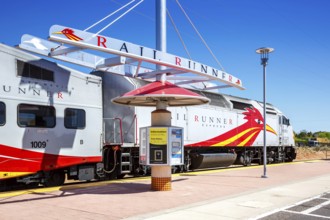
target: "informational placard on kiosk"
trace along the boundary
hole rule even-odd
[[[150,127],[149,130],[149,158],[150,164],[168,164],[167,161],[167,155],[168,135],[167,136],[168,129],[166,128]]]
[[[139,163],[143,165],[146,165],[147,163],[147,128],[140,128],[140,144],[139,159]]]
[[[184,155],[183,148],[183,129],[181,128],[175,129],[177,128],[172,128],[171,131],[171,164],[177,164],[175,165],[182,164],[183,164],[183,159]]]
[[[183,128],[177,127],[145,127],[140,129],[140,154],[139,156],[140,160],[140,164],[145,165],[182,165],[184,157],[183,148]]]

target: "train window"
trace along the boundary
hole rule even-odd
[[[289,127],[290,123],[290,120],[284,116],[283,116],[279,118],[281,124],[286,125],[288,125]]]
[[[2,102],[0,102],[0,126],[3,126],[6,122],[6,107],[4,103]]]
[[[282,117],[283,121],[283,124],[286,125],[290,125],[290,123],[289,119],[288,119],[284,116]]]
[[[29,105],[31,104],[19,104],[18,109],[18,125],[21,127],[36,127],[51,128],[55,127],[56,121],[55,108],[51,106]]]
[[[236,109],[242,110],[246,110],[246,108],[252,108],[252,105],[250,104],[245,103],[236,101],[232,101],[231,99],[231,101],[233,104],[233,108]]]
[[[45,80],[50,81],[54,81],[54,72],[38,66],[26,62],[20,61],[22,60],[17,60],[17,75],[20,76],[32,78],[37,79]]]
[[[86,114],[84,110],[80,109],[67,108],[66,110],[65,108],[64,124],[66,128],[73,129],[83,129],[85,128],[86,120]]]

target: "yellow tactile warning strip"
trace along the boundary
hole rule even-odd
[[[171,177],[152,177],[151,180],[151,189],[157,191],[170,191],[171,189]]]
[[[0,179],[3,179],[16,177],[27,175],[32,173],[30,172],[1,172],[0,170]]]
[[[152,178],[149,176],[147,177],[129,178],[118,180],[101,181],[86,183],[82,183],[71,185],[67,185],[55,187],[49,187],[33,189],[4,192],[0,193],[0,198],[4,198],[18,196],[26,194],[39,193],[44,193],[62,190],[76,189],[81,188],[85,188],[94,186],[102,186],[117,183],[122,183],[142,181],[147,180]],[[184,173],[172,174],[172,177],[180,176],[199,175],[211,173],[225,172],[228,171],[235,170],[256,169],[261,167],[263,165],[259,165],[255,166],[241,167],[228,168],[209,170],[197,171],[186,173]],[[267,166],[278,166],[296,164],[308,162],[308,163],[320,161],[321,160],[311,160],[307,161],[301,161],[288,163],[276,164],[267,164]]]

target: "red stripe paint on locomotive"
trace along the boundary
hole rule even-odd
[[[42,170],[46,171],[65,167],[85,163],[89,163],[102,162],[102,156],[79,156],[81,157],[50,154],[21,149],[3,145],[0,144],[0,172],[36,172]]]
[[[243,124],[226,132],[225,133],[210,139],[185,146],[188,147],[197,147],[220,146],[252,146],[255,140],[258,136],[261,130],[263,130],[263,118],[260,112],[255,108],[247,108],[243,114],[245,115],[244,119],[248,121]],[[271,127],[267,125],[266,130],[277,135],[275,131]]]

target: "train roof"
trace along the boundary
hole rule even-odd
[[[63,72],[69,74],[72,76],[85,79],[87,76],[89,79],[102,80],[97,76],[91,75],[69,67],[50,60],[49,59],[45,59],[39,56],[34,55],[29,52],[26,52],[21,49],[20,49],[0,43],[0,52],[6,53],[14,56],[21,59],[25,62],[36,65],[43,68],[48,69],[59,72]]]
[[[248,107],[258,105],[263,108],[263,103],[259,101],[251,99],[236,96],[208,91],[202,91],[198,90],[199,93],[204,95],[210,99],[211,99],[211,101],[210,105],[213,105],[226,108],[244,110]],[[266,112],[269,114],[277,115],[278,114],[282,115],[283,113],[276,107],[272,104],[270,103],[266,103]]]
[[[32,62],[37,65],[46,68],[61,72],[67,72],[73,77],[93,79],[99,81],[103,80],[91,70],[91,74],[82,72],[77,70],[50,60],[48,59],[44,59],[39,56],[34,55],[30,53],[17,48],[0,43],[0,51],[20,58],[27,62]],[[239,109],[243,110],[247,107],[257,105],[263,107],[263,103],[259,101],[254,100],[241,97],[218,93],[210,91],[205,91],[199,90],[188,85],[182,86],[193,91],[212,100],[210,104],[216,106],[229,109]],[[266,106],[267,113],[272,114],[283,114],[280,110],[268,102]],[[137,85],[138,86],[146,83],[151,81],[139,79],[134,79]],[[111,74],[110,72],[105,74]]]

